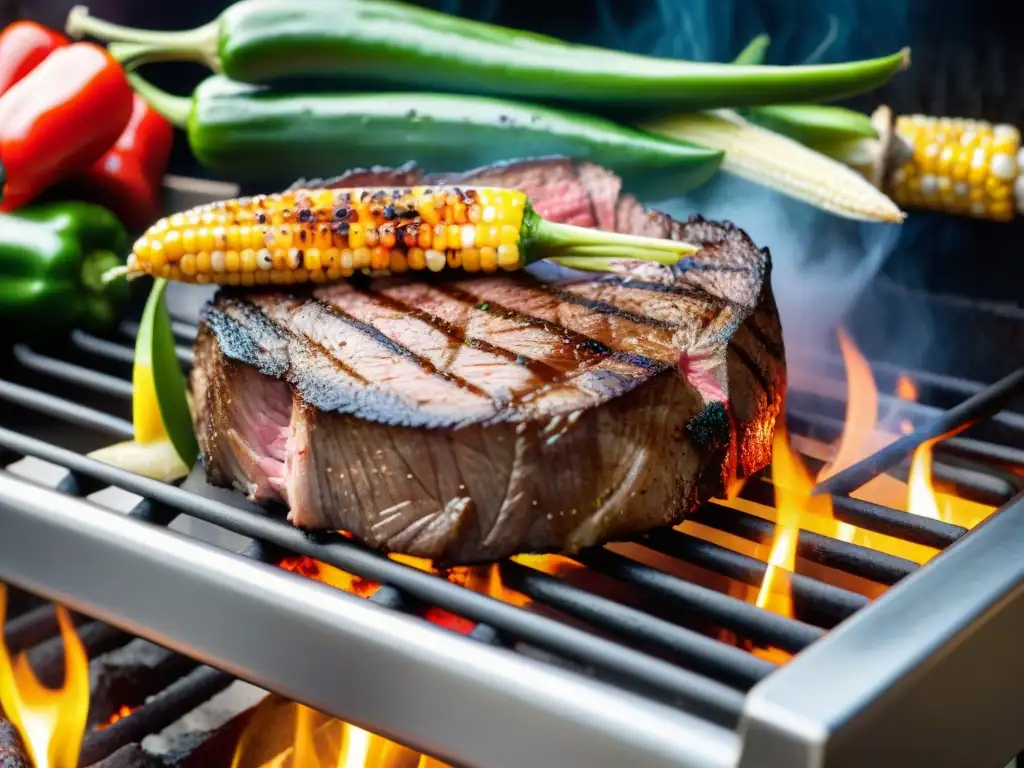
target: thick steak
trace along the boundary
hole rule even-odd
[[[703,248],[680,266],[551,283],[524,273],[441,280],[392,278],[327,286],[291,293],[223,291],[203,313],[193,375],[199,437],[210,481],[243,489],[256,501],[278,499],[290,506],[289,520],[296,526],[347,530],[373,547],[454,563],[491,560],[521,551],[569,551],[678,521],[737,477],[765,467],[785,388],[780,324],[769,287],[769,256],[736,227],[695,218],[684,224],[645,210],[631,197],[620,195],[618,178],[601,168],[553,160],[508,164],[450,178],[445,181],[523,188],[543,216],[559,221],[686,240]],[[361,172],[328,183],[400,186],[420,181],[415,168]]]

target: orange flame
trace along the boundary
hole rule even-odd
[[[29,757],[36,768],[77,768],[82,737],[85,731],[89,704],[89,669],[87,656],[67,611],[59,605],[56,610],[59,627],[65,650],[65,677],[62,687],[56,690],[45,687],[38,681],[24,653],[19,654],[13,661],[0,634],[0,704],[7,717],[20,733]],[[6,617],[6,588],[0,583],[0,628]]]
[[[819,483],[858,462],[876,449],[871,445],[878,418],[878,391],[870,365],[845,331],[839,328],[838,338],[843,356],[847,379],[847,400],[844,427],[833,460],[823,469],[818,478]]]
[[[938,504],[932,484],[932,445],[927,442],[921,444],[915,451],[912,461],[908,487],[908,493],[907,512],[937,520],[941,519]]]

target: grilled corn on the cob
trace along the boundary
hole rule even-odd
[[[994,125],[984,121],[911,115],[898,117],[894,123],[897,137],[912,148],[913,154],[909,160],[893,170],[886,186],[896,201],[908,207],[929,209],[1000,221],[1011,220],[1017,212],[1024,213],[1024,181],[1022,177],[1021,136],[1017,128],[1007,124]]]
[[[784,136],[752,124],[733,111],[721,110],[675,116],[646,123],[642,127],[654,133],[685,140],[726,151],[721,169],[843,217],[871,221],[902,222],[904,215],[893,201],[853,170]]]
[[[573,267],[607,271],[616,261],[634,259],[672,265],[696,248],[685,243],[606,232],[545,221],[534,211],[523,192],[493,188],[468,189],[419,187],[411,189],[311,189],[214,203],[159,220],[135,243],[126,271],[128,275],[147,274],[181,282],[244,285],[319,283],[349,277],[358,271],[380,274],[460,268],[468,272],[514,271],[536,260],[572,258]]]

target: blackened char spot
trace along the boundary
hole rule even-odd
[[[579,295],[566,290],[560,290],[547,286],[541,286],[541,290],[551,294],[564,301],[578,305],[599,313],[608,315],[631,321],[638,324],[670,330],[674,329],[676,325],[666,321],[630,312],[608,302]]]
[[[731,440],[731,424],[726,404],[716,401],[707,404],[699,413],[690,420],[686,427],[686,431],[697,446],[703,451],[716,451],[728,446]]]

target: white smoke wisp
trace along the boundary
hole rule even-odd
[[[900,226],[885,224],[868,224],[839,218],[735,177],[721,175],[684,199],[655,206],[678,218],[697,212],[709,219],[732,221],[746,232],[758,246],[770,248],[773,266],[771,282],[782,319],[786,346],[792,350],[823,349],[831,346],[836,329],[868,283],[878,272],[900,236]]]

